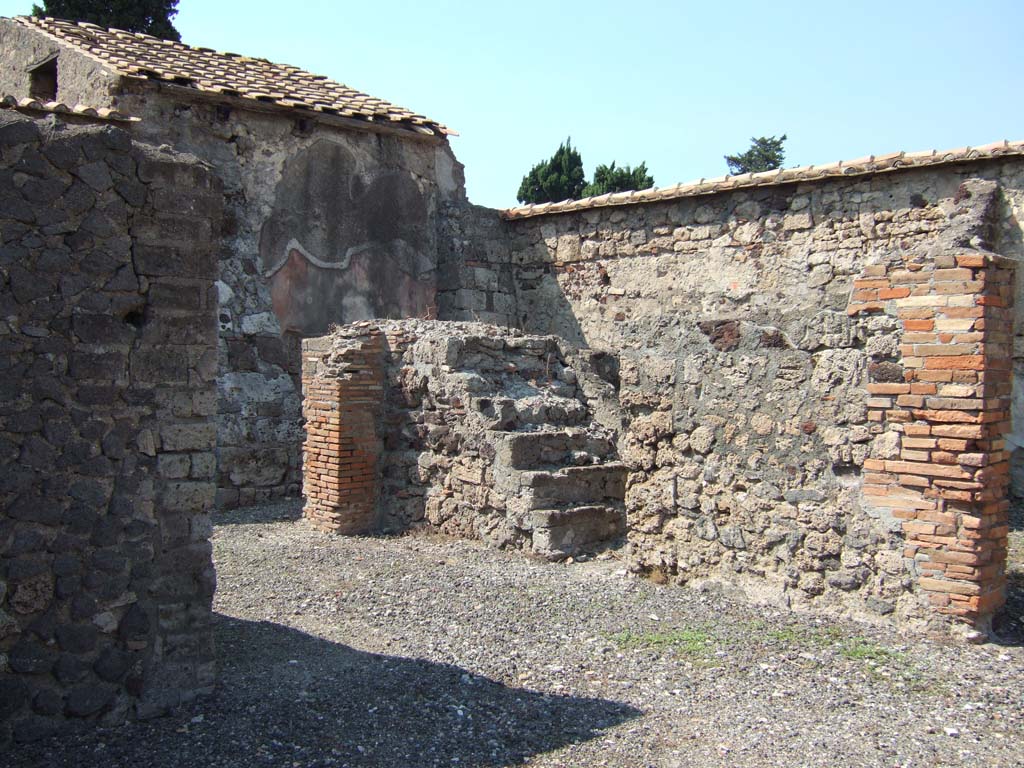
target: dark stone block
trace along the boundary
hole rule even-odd
[[[137,274],[149,276],[169,276],[214,279],[216,275],[216,263],[210,254],[200,253],[189,247],[136,243],[133,250],[134,261]]]
[[[54,141],[50,140],[42,148],[42,153],[52,165],[61,170],[69,170],[79,162],[81,158],[81,152],[77,143],[72,141]]]
[[[65,532],[78,536],[90,535],[99,516],[93,506],[76,503],[68,507],[61,515],[61,521],[65,527]]]
[[[88,620],[95,616],[98,611],[98,605],[96,601],[92,596],[85,594],[80,594],[75,596],[71,602],[70,610],[70,614],[73,620],[78,621]]]
[[[117,269],[115,274],[104,286],[104,291],[127,291],[134,292],[139,290],[139,283],[131,264],[125,264]]]
[[[82,565],[80,557],[77,554],[64,552],[54,557],[52,564],[52,571],[56,577],[65,576],[77,575],[81,573]]]
[[[30,271],[19,265],[13,265],[9,272],[11,290],[16,300],[21,303],[26,303],[49,296],[56,292],[58,284],[58,275]]]
[[[150,287],[149,298],[151,305],[162,310],[168,309],[194,311],[200,310],[203,305],[204,286],[199,284],[189,284],[158,282],[153,282]]]
[[[34,482],[37,478],[37,473],[25,467],[22,467],[12,462],[8,467],[7,472],[0,472],[0,493],[7,494],[16,494],[29,490]]]
[[[100,519],[94,527],[90,541],[93,545],[101,547],[109,547],[117,544],[124,524],[114,516],[108,516]]]
[[[118,194],[130,205],[136,208],[140,208],[144,205],[146,198],[146,186],[134,180],[128,179],[120,179],[115,182],[114,187]]]
[[[0,247],[0,265],[8,266],[15,264],[23,264],[29,260],[30,256],[28,249],[15,245]],[[0,197],[0,219],[4,218],[2,209],[3,199]]]
[[[58,681],[64,685],[69,685],[78,682],[89,672],[89,666],[78,657],[67,653],[62,653],[59,658],[53,669],[53,675]]]
[[[82,588],[81,577],[78,575],[62,576],[57,578],[55,586],[55,594],[58,599],[63,600],[67,600],[79,592]]]
[[[136,603],[130,606],[122,618],[118,628],[118,634],[121,639],[127,641],[138,641],[147,639],[151,626],[151,620],[148,614],[139,604]]]
[[[40,131],[34,120],[15,113],[5,111],[0,114],[0,146],[11,147],[21,144],[36,142],[40,140]]]
[[[64,625],[56,628],[56,636],[61,650],[75,654],[83,654],[91,652],[95,647],[98,631],[96,627],[90,624],[82,625]]]
[[[36,435],[29,435],[22,444],[21,461],[23,465],[37,469],[43,470],[51,468],[54,464],[57,453],[51,445],[42,438]]]
[[[119,153],[127,153],[131,151],[132,147],[132,141],[130,136],[124,129],[111,125],[104,125],[99,129],[97,133],[101,142],[104,147]]]
[[[43,420],[38,409],[33,409],[29,411],[19,411],[8,416],[7,421],[6,428],[8,432],[39,432],[43,427]]]
[[[10,544],[5,551],[8,556],[15,556],[46,551],[47,539],[39,530],[23,528],[16,530],[14,537]]]
[[[113,186],[113,180],[106,164],[101,161],[94,162],[82,165],[73,170],[72,173],[80,179],[92,189],[97,192],[101,193],[109,189]]]
[[[107,215],[100,211],[94,209],[84,217],[79,226],[79,231],[87,233],[99,238],[107,238],[116,234],[118,230],[114,221]]]
[[[12,519],[52,526],[58,524],[62,518],[62,509],[56,500],[48,499],[29,493],[22,493],[7,509],[7,513]]]
[[[29,694],[29,689],[26,683],[20,678],[5,674],[0,676],[0,721],[6,720],[16,713],[28,702]]]
[[[94,193],[88,186],[81,182],[75,181],[65,193],[62,201],[65,214],[76,218],[81,216],[91,209],[92,209],[96,202],[96,197]]]
[[[60,199],[68,185],[58,178],[50,177],[46,178],[32,178],[25,182],[21,189],[21,193],[25,200],[31,204],[39,206],[51,204]]]
[[[92,567],[105,572],[112,573],[119,573],[127,567],[128,562],[124,555],[117,551],[112,549],[102,549],[94,552],[91,559],[91,563]]]
[[[113,699],[115,689],[109,685],[86,685],[74,686],[67,695],[66,714],[73,717],[87,717],[101,712]]]
[[[82,474],[94,477],[106,477],[111,476],[114,472],[113,463],[105,456],[93,456],[79,466],[79,470]]]
[[[875,382],[888,383],[902,383],[904,380],[904,370],[902,366],[896,363],[890,362],[875,362],[868,365],[868,370],[871,380]]]
[[[119,682],[127,672],[131,664],[131,655],[112,647],[102,653],[93,666],[93,670],[102,680],[112,683]]]
[[[130,344],[135,334],[135,329],[121,319],[104,314],[79,313],[75,315],[72,324],[74,334],[80,342],[92,344]]]
[[[110,492],[103,483],[96,480],[80,480],[71,485],[69,492],[71,497],[85,504],[98,509],[105,506],[110,496]]]
[[[57,418],[48,418],[43,425],[43,434],[49,444],[59,447],[65,445],[72,435],[72,430],[70,424]],[[55,385],[57,382],[51,382]]]
[[[53,610],[49,610],[28,623],[27,630],[46,643],[54,639],[54,634],[57,627],[59,618]]]
[[[21,198],[10,194],[0,194],[0,219],[12,220],[26,224],[34,224],[36,221],[36,210],[32,205]],[[5,226],[4,231],[5,238],[9,235]],[[15,233],[13,229],[10,233],[12,240]]]
[[[92,234],[83,230],[79,230],[65,237],[65,243],[72,251],[77,253],[89,250],[93,247],[95,241]]]
[[[89,385],[83,385],[78,388],[77,396],[77,400],[81,405],[90,406],[113,406],[119,402],[122,389],[117,387],[109,387]]]
[[[36,713],[43,715],[57,715],[62,711],[64,703],[63,698],[58,691],[50,689],[45,689],[37,692],[33,699],[32,708]]]
[[[23,638],[9,653],[8,664],[13,671],[22,674],[44,674],[49,672],[56,662],[58,655],[57,651],[38,642]]]
[[[48,571],[49,563],[44,555],[35,554],[10,558],[6,564],[6,573],[7,579],[13,582],[27,581]]]
[[[130,361],[132,383],[173,384],[187,384],[189,377],[189,363],[187,355],[182,351],[167,347],[146,347],[133,350]]]

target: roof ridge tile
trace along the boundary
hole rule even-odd
[[[18,23],[47,35],[64,45],[70,46],[122,77],[160,81],[201,92],[226,94],[262,104],[274,104],[284,109],[301,109],[306,112],[342,115],[369,123],[389,124],[418,134],[456,135],[444,125],[412,111],[291,65],[274,63],[267,59],[197,47],[144,34],[103,27],[87,22],[72,22],[46,17],[15,17]]]

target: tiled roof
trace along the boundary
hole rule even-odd
[[[18,98],[12,95],[7,95],[0,99],[0,109],[14,109],[20,111],[77,115],[75,116],[122,122],[138,122],[139,118],[129,116],[117,110],[108,108],[94,108],[79,104],[74,106],[69,106],[61,102],[52,101],[44,102],[30,98]]]
[[[507,209],[501,212],[503,218],[513,220],[536,216],[604,207],[679,199],[741,189],[817,180],[824,178],[858,176],[905,169],[983,159],[1024,155],[1024,141],[1002,141],[978,147],[966,147],[945,151],[933,150],[913,153],[899,152],[876,156],[870,156],[818,166],[807,166],[731,176],[725,176],[662,188],[608,194],[600,196],[554,203],[533,204]]]
[[[358,91],[319,75],[312,74],[293,66],[278,64],[262,59],[189,46],[143,34],[103,28],[89,23],[64,21],[51,18],[17,17],[21,24],[41,31],[60,42],[73,46],[122,76],[163,82],[211,94],[229,96],[405,129],[424,134],[452,134],[445,126],[393,104]]]

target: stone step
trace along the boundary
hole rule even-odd
[[[596,465],[567,467],[554,472],[539,471],[533,472],[523,472],[523,483],[530,509],[541,509],[572,504],[600,503],[606,500],[624,500],[628,468],[624,463],[610,462]]]
[[[532,551],[548,560],[560,560],[598,547],[622,536],[626,529],[626,517],[623,504],[605,504],[553,509],[536,510],[530,514]]]
[[[613,443],[608,437],[581,430],[508,433],[499,438],[496,462],[511,469],[535,469],[558,468],[579,465],[593,465],[613,454],[615,448]]]

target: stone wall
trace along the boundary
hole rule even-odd
[[[867,266],[855,285],[848,314],[857,315],[895,311],[902,325],[899,363],[876,367],[868,387],[868,420],[875,437],[873,457],[864,461],[863,505],[902,520],[906,557],[912,557],[918,586],[941,612],[979,622],[1003,605],[1007,554],[1009,457],[1005,437],[1010,430],[1012,323],[1014,262],[980,251],[966,249],[939,253],[930,258],[895,259]],[[902,367],[902,379],[891,374]]]
[[[211,556],[209,515],[215,493],[216,255],[205,233],[220,230],[222,190],[216,178],[194,159],[135,144],[125,132],[107,125],[73,127],[52,116],[39,122],[10,111],[0,113],[0,366],[0,450],[4,466],[0,482],[0,737],[27,741],[51,732],[64,718],[90,718],[112,724],[128,716],[153,714],[211,688],[214,676],[210,615],[215,580]]]
[[[481,322],[506,327],[517,327],[516,293],[508,232],[497,211],[460,202],[447,204],[440,209],[438,219],[440,253],[438,283],[438,319]]]
[[[533,336],[477,323],[414,321],[372,322],[343,327],[330,336],[303,342],[307,432],[305,463],[306,516],[323,528],[347,533],[396,532],[423,525],[453,535],[482,539],[495,546],[525,549],[556,560],[594,549],[624,533],[625,519],[622,503],[626,467],[616,460],[612,431],[598,421],[605,407],[616,408],[610,385],[598,377],[590,360],[550,336]]]
[[[444,205],[465,203],[463,172],[445,139],[368,123],[363,131],[356,120],[332,124],[329,116],[204,94],[194,89],[112,75],[94,60],[12,20],[0,19],[0,43],[6,63],[0,75],[0,95],[28,96],[29,67],[51,55],[59,56],[58,99],[66,103],[115,108],[142,120],[131,129],[139,140],[188,152],[211,164],[224,184],[225,213],[220,230],[200,233],[219,243],[219,340],[218,501],[221,506],[243,505],[300,492],[300,444],[302,443],[299,340],[326,333],[330,325],[375,317],[436,317],[439,247],[438,212]],[[488,301],[461,295],[470,310]]]
[[[910,618],[921,617],[921,577],[934,578],[937,559],[925,557],[914,541],[905,553],[903,520],[865,491],[865,462],[883,461],[904,422],[878,422],[868,382],[916,383],[913,364],[904,360],[901,285],[877,300],[879,310],[859,311],[855,281],[877,265],[906,262],[937,273],[965,247],[1020,259],[1024,163],[1009,159],[849,179],[841,178],[705,195],[664,202],[611,206],[509,221],[510,259],[516,266],[518,322],[530,333],[553,333],[617,359],[618,398],[627,418],[619,448],[632,469],[626,500],[634,567],[677,582],[726,581],[766,600]],[[997,419],[981,443],[962,449],[1002,464],[997,423],[1005,427],[1003,382],[984,395],[984,408],[960,403],[974,423]],[[948,280],[964,308],[986,304],[973,290],[979,279]],[[981,591],[1001,592],[995,559],[968,563],[969,568],[992,566]],[[973,524],[971,510],[956,509],[958,537]],[[983,374],[996,381],[1006,370],[990,354]],[[1001,538],[1000,513],[984,521],[993,543]],[[993,337],[989,350],[1008,352],[1007,338]],[[937,458],[969,476],[958,456]],[[989,611],[996,596],[966,612]]]
[[[464,198],[462,172],[446,141],[420,135],[348,130],[322,124],[281,109],[262,112],[193,99],[193,94],[141,84],[121,89],[113,102],[122,111],[143,118],[134,131],[141,138],[193,153],[212,164],[223,181],[226,199],[224,227],[212,235],[220,240],[219,281],[220,358],[218,436],[220,464],[219,503],[225,507],[299,493],[302,432],[299,340],[325,333],[330,325],[375,317],[428,317],[437,315],[438,209],[445,202]]]

